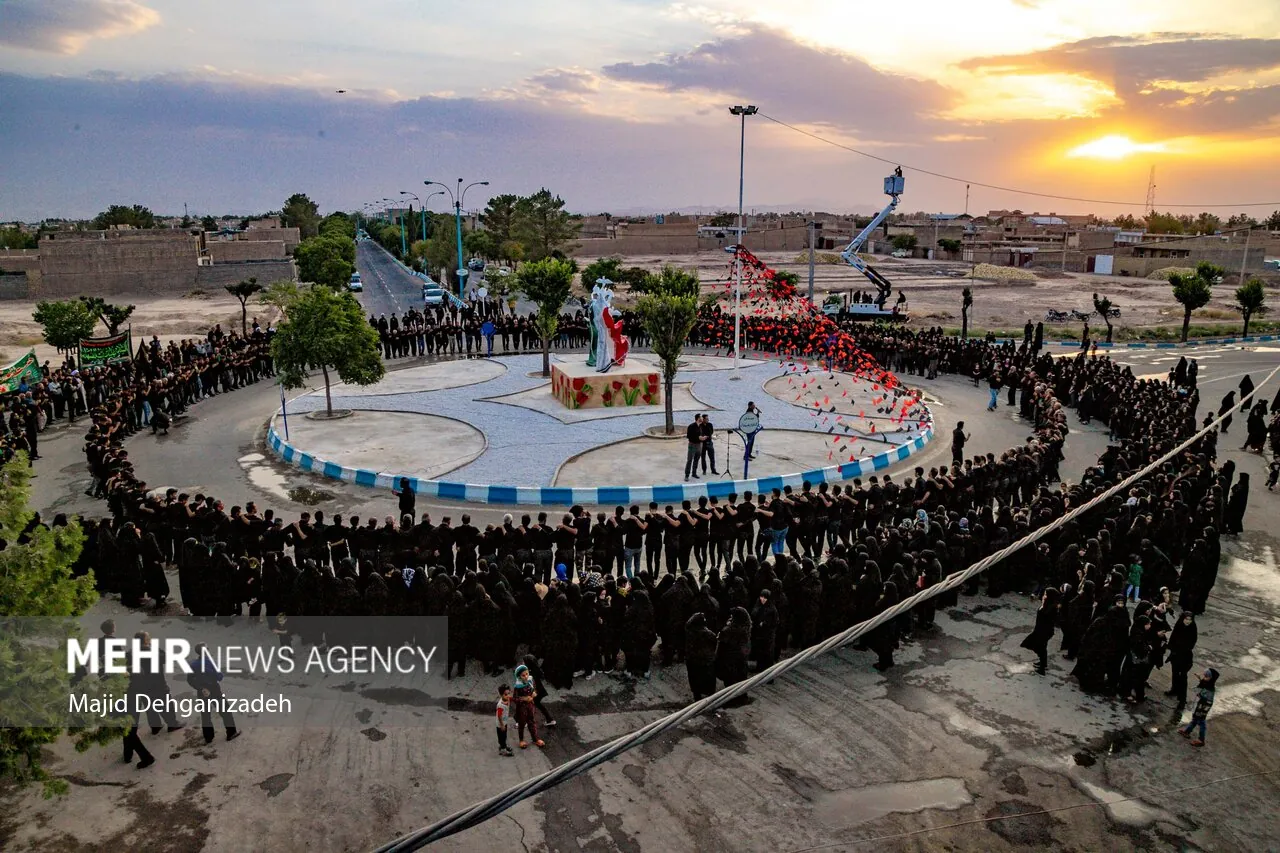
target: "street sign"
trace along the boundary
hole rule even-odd
[[[740,418],[738,428],[742,433],[750,435],[755,433],[761,430],[759,414],[755,412],[745,412]]]

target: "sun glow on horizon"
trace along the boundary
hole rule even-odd
[[[1108,135],[1076,147],[1067,152],[1067,157],[1078,158],[1087,157],[1101,159],[1118,160],[1139,153],[1162,153],[1168,150],[1166,144],[1162,142],[1145,143],[1135,142],[1124,135]]]

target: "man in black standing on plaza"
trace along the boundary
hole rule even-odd
[[[685,481],[689,480],[691,475],[694,479],[699,479],[697,471],[698,464],[702,457],[702,450],[703,438],[701,428],[701,415],[695,415],[693,422],[686,428],[687,446],[687,453],[684,477]]]
[[[964,446],[966,442],[971,436],[964,434],[964,421],[959,421],[952,435],[952,453],[953,463],[961,463],[964,457]]]
[[[704,414],[701,419],[702,453],[701,459],[703,475],[707,470],[707,460],[710,459],[710,466],[712,474],[719,474],[716,465],[714,445],[714,427],[708,416]]]

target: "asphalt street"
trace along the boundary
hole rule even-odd
[[[367,314],[382,315],[402,315],[412,308],[422,309],[422,280],[406,272],[386,250],[371,240],[363,240],[357,243],[356,266],[361,275],[364,289],[357,296]]]

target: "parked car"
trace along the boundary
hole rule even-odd
[[[425,305],[438,305],[443,303],[444,299],[444,291],[439,285],[433,284],[424,284],[423,289],[423,300]]]
[[[352,292],[362,292],[363,287],[360,273],[358,271],[353,273],[348,284],[348,290]]]

